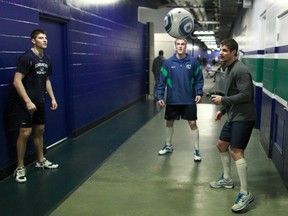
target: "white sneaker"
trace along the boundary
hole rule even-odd
[[[200,151],[197,149],[195,149],[194,152],[194,161],[196,162],[200,162],[202,160],[200,155]]]
[[[244,193],[239,193],[234,205],[232,206],[232,210],[233,212],[237,212],[243,210],[245,208],[254,201],[253,195],[250,192],[246,195],[242,194]]]
[[[26,169],[23,167],[18,167],[14,172],[13,176],[14,176],[15,181],[19,183],[23,183],[27,181],[26,174]]]
[[[50,169],[54,169],[58,168],[58,164],[54,164],[46,159],[45,157],[43,162],[36,162],[35,167],[44,169],[45,168]]]
[[[169,145],[165,144],[163,148],[157,153],[160,155],[164,155],[168,153],[172,153],[173,152],[173,148],[172,145]]]
[[[219,179],[210,183],[210,187],[215,188],[225,188],[230,189],[234,188],[234,184],[232,178],[228,179],[225,179],[223,175],[219,178]]]

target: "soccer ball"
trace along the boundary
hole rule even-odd
[[[184,38],[188,36],[193,32],[194,28],[194,20],[190,12],[182,8],[174,8],[168,12],[164,19],[164,23],[166,32],[172,37],[177,38]]]

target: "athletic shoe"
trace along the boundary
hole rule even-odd
[[[172,153],[173,152],[173,148],[172,145],[169,145],[165,144],[163,148],[157,153],[160,155],[164,155],[168,153]]]
[[[14,172],[13,176],[14,176],[15,181],[19,183],[23,183],[27,181],[26,174],[26,169],[23,167],[18,167]]]
[[[200,151],[197,149],[195,149],[194,152],[194,161],[199,162],[202,160],[200,155]]]
[[[234,205],[232,206],[232,210],[233,212],[237,212],[243,210],[245,208],[254,201],[253,195],[250,192],[246,195],[242,194],[244,193],[239,193]]]
[[[225,188],[230,189],[234,188],[234,184],[232,178],[228,179],[225,179],[223,175],[219,178],[219,179],[210,183],[210,187],[215,188]]]
[[[58,164],[54,164],[46,159],[45,157],[43,162],[36,162],[35,167],[44,169],[45,168],[50,169],[54,169],[58,168]]]

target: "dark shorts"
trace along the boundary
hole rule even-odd
[[[180,118],[183,119],[190,121],[198,120],[197,119],[197,105],[195,104],[193,105],[166,105],[165,116],[164,118],[167,120],[179,120]]]
[[[33,113],[29,112],[25,106],[21,106],[18,113],[20,128],[30,128],[34,125],[44,125],[45,123],[45,104],[43,103],[39,103],[41,104],[35,104],[37,108],[38,109],[34,112]]]
[[[253,129],[254,127],[255,121],[247,121],[243,122],[237,121],[235,122],[226,122],[223,127],[221,131],[219,139],[223,141],[230,142],[230,148],[246,149],[248,143]]]

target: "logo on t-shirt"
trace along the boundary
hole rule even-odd
[[[48,68],[48,64],[44,63],[39,63],[35,64],[36,75],[37,74],[41,75],[46,74],[47,68]]]
[[[186,64],[186,69],[191,69],[192,65],[191,67],[191,64]]]

